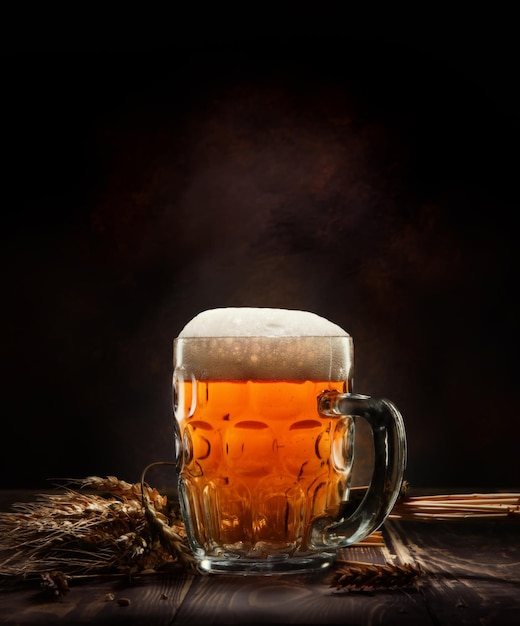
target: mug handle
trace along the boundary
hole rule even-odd
[[[316,547],[340,548],[360,541],[372,533],[384,522],[399,496],[406,464],[407,446],[404,421],[397,407],[390,400],[373,398],[369,396],[328,391],[318,396],[318,409],[321,414],[328,416],[363,417],[372,429],[375,458],[372,479],[363,500],[350,516],[337,519],[325,518],[314,522],[311,534],[311,543]]]

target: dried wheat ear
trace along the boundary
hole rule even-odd
[[[41,494],[35,502],[14,504],[12,512],[0,513],[0,581],[15,577],[28,578],[34,575],[41,577],[43,586],[54,593],[66,593],[68,579],[113,572],[128,574],[156,571],[176,562],[189,571],[197,571],[196,562],[189,548],[184,526],[179,514],[164,496],[144,483],[146,468],[140,483],[128,483],[113,476],[102,478],[96,476],[67,480],[63,493]],[[477,494],[408,497],[404,490],[390,515],[390,519],[434,521],[489,517],[513,517],[520,520],[520,493]],[[330,584],[344,590],[357,590],[401,588],[418,585],[422,572],[418,566],[389,563],[380,565],[338,559]],[[376,531],[360,543],[366,547],[385,546],[382,531]],[[361,497],[366,488],[357,488]]]
[[[131,484],[111,476],[104,479],[95,476],[67,482],[83,489],[97,490],[110,496],[88,493],[68,488],[61,493],[40,495],[35,502],[14,504],[12,512],[0,513],[0,576],[27,576],[48,572],[63,571],[76,576],[112,571],[126,573],[133,573],[159,569],[172,561],[177,561],[189,569],[195,569],[195,561],[188,546],[183,523],[164,497],[156,490],[138,483]]]
[[[411,587],[417,587],[421,582],[422,571],[418,565],[406,564],[402,565],[389,563],[382,565],[352,561],[336,561],[337,567],[329,581],[331,587],[347,591],[357,590],[362,591],[369,591],[381,589],[403,589]]]

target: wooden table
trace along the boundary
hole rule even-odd
[[[178,568],[162,574],[143,574],[130,579],[125,576],[70,583],[70,592],[56,599],[43,592],[37,583],[0,591],[0,624],[136,624],[141,625],[216,624],[409,624],[414,626],[459,624],[490,625],[520,625],[520,524],[516,518],[495,521],[421,522],[387,521],[384,527],[385,548],[357,547],[347,549],[343,557],[383,564],[393,554],[397,562],[419,565],[423,572],[419,586],[404,589],[352,591],[338,590],[327,583],[337,566],[320,574],[258,577],[246,576],[192,576]]]

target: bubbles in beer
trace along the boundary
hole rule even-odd
[[[246,555],[293,550],[305,544],[307,531],[313,519],[336,513],[346,492],[350,468],[349,454],[351,419],[340,416],[336,419],[322,416],[316,411],[316,398],[328,383],[306,382],[258,382],[215,381],[198,383],[206,391],[195,394],[207,400],[196,409],[192,417],[182,421],[184,436],[184,464],[181,470],[182,479],[189,478],[190,493],[187,505],[195,516],[203,516],[193,522],[195,529],[205,527],[203,534],[194,534],[203,545]],[[225,397],[229,410],[223,415],[221,409]],[[219,410],[213,410],[212,399]],[[339,391],[344,383],[336,383]]]
[[[352,361],[352,341],[347,332],[337,325],[313,313],[294,310],[244,307],[215,309],[202,312],[185,326],[176,341],[177,361],[198,380],[346,380],[351,377]]]
[[[352,345],[350,336],[336,324],[309,312],[277,309],[230,308],[205,311],[188,323],[176,341],[176,361],[179,371],[175,379],[176,415],[182,435],[181,498],[190,520],[192,535],[207,555],[220,555],[226,552],[243,556],[285,557],[306,546],[313,519],[336,515],[347,493],[351,453],[351,418],[324,416],[317,411],[317,397],[325,390],[345,391],[349,389],[352,365]]]

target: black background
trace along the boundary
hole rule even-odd
[[[0,442],[0,488],[43,486],[49,478],[112,474],[133,482],[149,462],[173,459],[171,403],[172,341],[189,319],[202,310],[219,306],[272,306],[311,310],[345,327],[355,338],[357,392],[392,398],[404,413],[409,437],[408,480],[415,486],[508,488],[518,486],[517,329],[517,212],[518,130],[515,47],[509,38],[468,33],[399,36],[356,34],[348,29],[333,34],[237,39],[193,37],[173,44],[121,37],[12,40],[2,53],[2,431]]]

